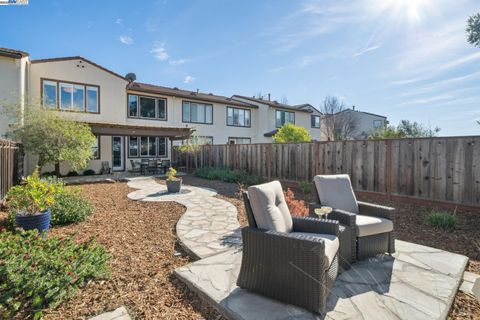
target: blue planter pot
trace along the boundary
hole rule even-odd
[[[31,230],[36,229],[40,232],[44,231],[49,229],[50,223],[50,209],[48,209],[42,213],[35,215],[23,216],[16,214],[16,226],[24,229],[25,230]]]

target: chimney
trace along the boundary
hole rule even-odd
[[[197,87],[196,91],[198,95],[199,92],[199,89]]]
[[[271,94],[269,93],[268,93],[268,100],[269,102],[271,98]]]
[[[352,106],[353,111],[355,111],[355,105]]]

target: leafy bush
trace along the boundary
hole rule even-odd
[[[70,237],[65,238],[55,237],[43,237],[35,230],[16,234],[9,232],[0,232],[0,318],[5,319],[15,317],[40,319],[42,315],[42,310],[48,307],[56,307],[64,300],[74,295],[77,289],[85,285],[90,279],[105,278],[109,276],[108,262],[110,258],[104,247],[97,245],[94,239],[82,244],[78,244]]]
[[[83,175],[88,176],[94,175],[97,173],[93,170],[90,169],[86,170],[83,172]]]
[[[57,191],[57,185],[49,182],[49,180],[40,178],[38,168],[30,176],[26,177],[24,183],[20,185],[12,187],[7,194],[7,204],[11,212],[18,213],[24,215],[32,215],[46,210],[53,204],[55,200],[54,196]]]
[[[51,172],[45,172],[41,174],[42,179],[43,178],[46,178],[56,176],[55,172],[53,171],[49,171]]]
[[[195,171],[195,176],[206,179],[211,180],[219,180],[225,182],[242,184],[248,186],[258,184],[262,182],[262,180],[260,177],[249,174],[243,170],[232,170],[228,168],[224,168],[204,167],[205,168],[200,168]]]
[[[177,174],[177,170],[176,170],[172,167],[170,167],[167,172],[166,174],[168,182],[169,181],[175,181],[179,180],[176,175]]]
[[[77,171],[71,170],[73,171],[69,171],[66,176],[69,177],[74,177],[79,175]]]
[[[304,204],[306,203],[302,200],[296,200],[295,197],[294,192],[289,188],[284,192],[285,200],[292,216],[308,216],[309,214],[309,208]]]
[[[304,196],[306,194],[311,194],[313,191],[313,183],[309,181],[300,181],[299,184],[299,189],[303,192]]]
[[[88,200],[81,196],[80,192],[76,189],[72,190],[66,190],[65,190],[55,195],[55,203],[51,207],[51,225],[62,225],[77,222],[83,221],[93,212],[93,207]]]
[[[455,226],[457,222],[457,220],[456,216],[448,212],[443,212],[439,211],[441,212],[433,212],[428,215],[426,219],[426,223],[432,227],[446,231],[450,231],[455,229]]]
[[[273,137],[274,143],[285,143],[306,142],[310,142],[312,139],[310,133],[306,128],[292,124],[286,124],[281,127]]]

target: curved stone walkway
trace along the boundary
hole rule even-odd
[[[166,186],[159,184],[151,177],[129,178],[128,186],[139,190],[129,193],[127,197],[133,200],[161,202],[162,201],[175,201],[185,206],[187,210],[182,216],[177,223],[176,228],[177,235],[182,246],[189,254],[199,259],[211,256],[237,247],[241,245],[241,238],[237,216],[237,210],[235,206],[229,202],[215,197],[217,192],[212,189],[182,185],[182,191],[178,194],[168,194]]]

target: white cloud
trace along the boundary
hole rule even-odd
[[[374,46],[369,47],[365,49],[355,53],[354,54],[353,56],[356,57],[360,56],[368,52],[370,52],[376,50],[381,47],[382,43],[380,41],[380,43]]]
[[[131,36],[125,35],[123,35],[119,37],[120,42],[122,42],[124,44],[129,45],[133,44],[133,38],[129,37]]]
[[[123,23],[123,19],[121,18],[117,18],[115,22],[116,24],[121,25]]]
[[[175,66],[184,64],[190,61],[191,60],[185,59],[179,59],[175,60],[170,60],[169,63],[170,65],[174,65]]]
[[[169,56],[163,43],[156,42],[150,52],[154,54],[155,58],[156,58],[161,61],[164,61],[168,59],[169,57]]]
[[[184,81],[183,82],[187,84],[192,82],[196,79],[192,76],[188,75],[184,78]]]

